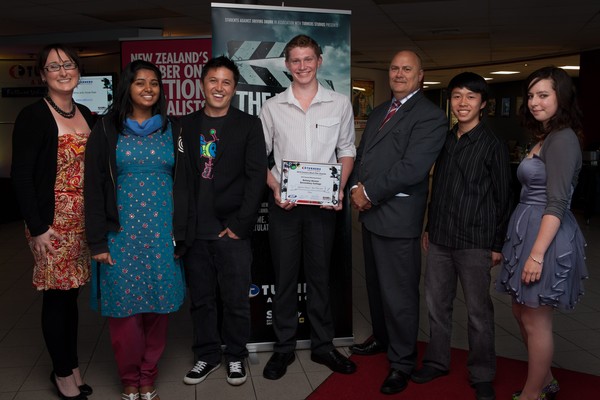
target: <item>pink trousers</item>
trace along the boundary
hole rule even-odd
[[[168,321],[168,314],[143,313],[123,318],[108,317],[112,346],[115,356],[122,385],[136,387],[153,386],[158,372],[157,365],[166,345]]]

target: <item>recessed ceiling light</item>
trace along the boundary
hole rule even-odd
[[[495,78],[488,77],[484,77],[484,80],[489,81],[494,79]]]
[[[580,66],[576,66],[566,65],[564,66],[560,66],[559,68],[566,70],[580,70]]]
[[[429,86],[427,85],[423,85],[423,89],[429,88]]]
[[[364,91],[366,91],[366,89],[361,87],[352,87],[353,90]]]
[[[432,85],[441,84],[441,82],[435,81],[424,81],[423,84],[428,85]]]
[[[493,71],[495,72],[490,72],[490,74],[507,75],[517,74],[521,72],[517,71]]]

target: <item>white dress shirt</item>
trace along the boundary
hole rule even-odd
[[[275,164],[271,171],[275,178],[280,181],[281,174],[282,160],[288,160],[321,163],[335,163],[342,157],[355,157],[356,153],[354,124],[352,107],[348,97],[325,88],[319,84],[317,92],[306,112],[302,109],[300,104],[293,94],[291,85],[285,91],[267,100],[263,105],[259,116],[263,124],[267,155],[273,151]]]

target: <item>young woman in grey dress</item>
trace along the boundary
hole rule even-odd
[[[517,176],[522,185],[519,203],[511,217],[503,252],[504,263],[496,284],[497,291],[510,293],[513,298],[513,313],[518,323],[528,351],[528,374],[523,390],[513,394],[513,400],[553,399],[560,388],[551,371],[551,366],[554,348],[552,326],[554,309],[572,310],[583,294],[582,280],[587,277],[584,255],[585,240],[570,209],[570,203],[582,163],[580,144],[582,127],[581,114],[576,102],[575,92],[571,79],[564,70],[553,67],[546,67],[533,72],[525,82],[525,95],[527,100],[522,109],[524,126],[531,131],[537,142],[518,168]]]

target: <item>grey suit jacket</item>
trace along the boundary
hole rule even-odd
[[[382,236],[397,238],[413,238],[421,235],[428,193],[429,172],[443,146],[447,128],[447,120],[443,111],[425,97],[421,90],[413,95],[379,131],[379,127],[387,112],[390,102],[385,102],[374,109],[369,118],[358,149],[354,168],[349,184],[354,185],[360,182],[364,185],[372,204],[371,209],[360,213],[359,219],[369,231]]]

